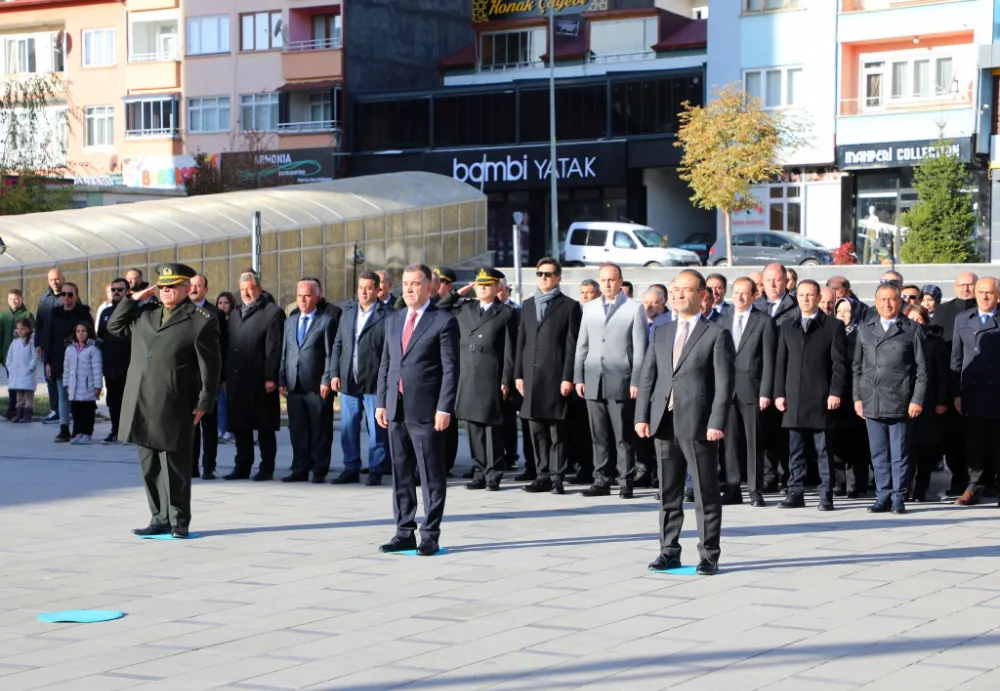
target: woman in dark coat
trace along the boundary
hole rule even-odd
[[[933,470],[941,454],[941,430],[938,418],[948,410],[949,355],[941,325],[931,325],[928,310],[920,305],[907,305],[903,311],[905,316],[923,327],[925,336],[924,349],[928,364],[929,381],[927,403],[923,406],[923,411],[913,426],[914,432],[914,457],[916,470],[911,488],[912,492],[911,501],[925,502]]]
[[[849,375],[846,383],[844,400],[847,404],[842,404],[834,415],[834,433],[832,443],[836,479],[835,483],[834,496],[857,498],[865,496],[868,486],[869,468],[871,461],[866,425],[864,420],[855,413],[853,405],[853,380]],[[860,320],[860,315],[848,298],[841,298],[835,303],[834,314],[845,326],[847,361],[853,362],[858,334],[857,330]]]

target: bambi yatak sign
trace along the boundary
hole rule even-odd
[[[553,164],[550,159],[535,159],[526,155],[519,157],[509,155],[499,160],[492,160],[485,153],[480,162],[464,163],[453,157],[452,166],[452,177],[456,180],[482,186],[487,183],[507,183],[536,181],[549,179]],[[596,179],[597,175],[595,168],[598,156],[575,156],[555,159],[555,170],[557,179]]]
[[[424,169],[449,175],[454,179],[481,189],[510,189],[542,187],[548,184],[553,169],[560,186],[611,186],[624,184],[626,149],[623,141],[598,144],[587,143],[558,146],[555,160],[549,157],[549,147],[537,146],[515,149],[494,149],[433,154],[434,160]]]
[[[547,16],[551,12],[556,15],[582,12],[587,10],[592,0],[473,0],[473,14],[478,16],[479,21],[487,21],[521,19],[532,17]]]

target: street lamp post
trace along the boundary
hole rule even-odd
[[[555,37],[554,8],[550,6],[548,11],[549,17],[549,60],[550,66],[549,75],[550,145],[550,182],[551,238],[552,256],[559,257],[558,236],[559,232],[557,186],[556,173],[556,135],[555,82]]]

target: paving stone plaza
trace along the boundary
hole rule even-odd
[[[839,501],[837,512],[798,511],[724,507],[722,571],[712,578],[647,573],[657,551],[656,498],[646,489],[634,500],[581,498],[575,485],[567,496],[527,495],[508,482],[500,493],[468,492],[455,479],[450,489],[441,543],[450,553],[430,558],[380,555],[376,548],[393,534],[389,487],[194,481],[194,540],[165,542],[138,540],[129,532],[149,519],[134,447],[55,445],[52,426],[1,424],[0,441],[0,690],[68,689],[73,691],[243,689],[406,690],[557,689],[657,690],[674,688],[743,690],[948,689],[995,691],[1000,687],[1000,514],[995,503],[965,509],[945,504],[910,505],[907,516],[868,515],[865,500]],[[127,615],[116,621],[89,625],[40,623],[38,613],[66,609],[119,609]],[[697,563],[694,511],[689,510],[683,543],[685,564]],[[286,429],[281,431],[278,470],[291,463]],[[220,447],[220,471],[232,467],[233,446]],[[463,437],[459,468],[470,462]]]

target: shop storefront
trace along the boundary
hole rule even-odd
[[[947,142],[945,152],[940,152],[937,140],[925,140],[840,146],[836,147],[836,159],[839,170],[851,172],[843,181],[845,202],[849,202],[851,213],[844,215],[842,230],[845,241],[854,242],[859,263],[877,264],[889,261],[893,256],[899,261],[899,248],[907,230],[899,224],[901,216],[916,205],[918,198],[913,183],[913,170],[922,160],[943,154],[957,157],[971,165],[973,148],[971,138],[961,138]],[[981,191],[987,190],[985,172],[970,165],[974,183],[974,199],[978,201]],[[981,225],[979,231],[982,236],[988,236],[988,228]]]
[[[549,177],[552,163],[547,145],[481,149],[435,150],[412,154],[354,155],[350,163],[351,176],[413,170],[421,170],[449,176],[478,188],[488,195],[488,245],[498,266],[513,263],[513,233],[516,226],[519,231],[523,262],[533,262],[550,251]],[[630,194],[626,142],[622,140],[558,144],[555,165],[558,187],[559,236],[561,242],[570,223],[585,220],[619,220],[628,217],[630,196],[634,199],[641,197],[641,182]]]

